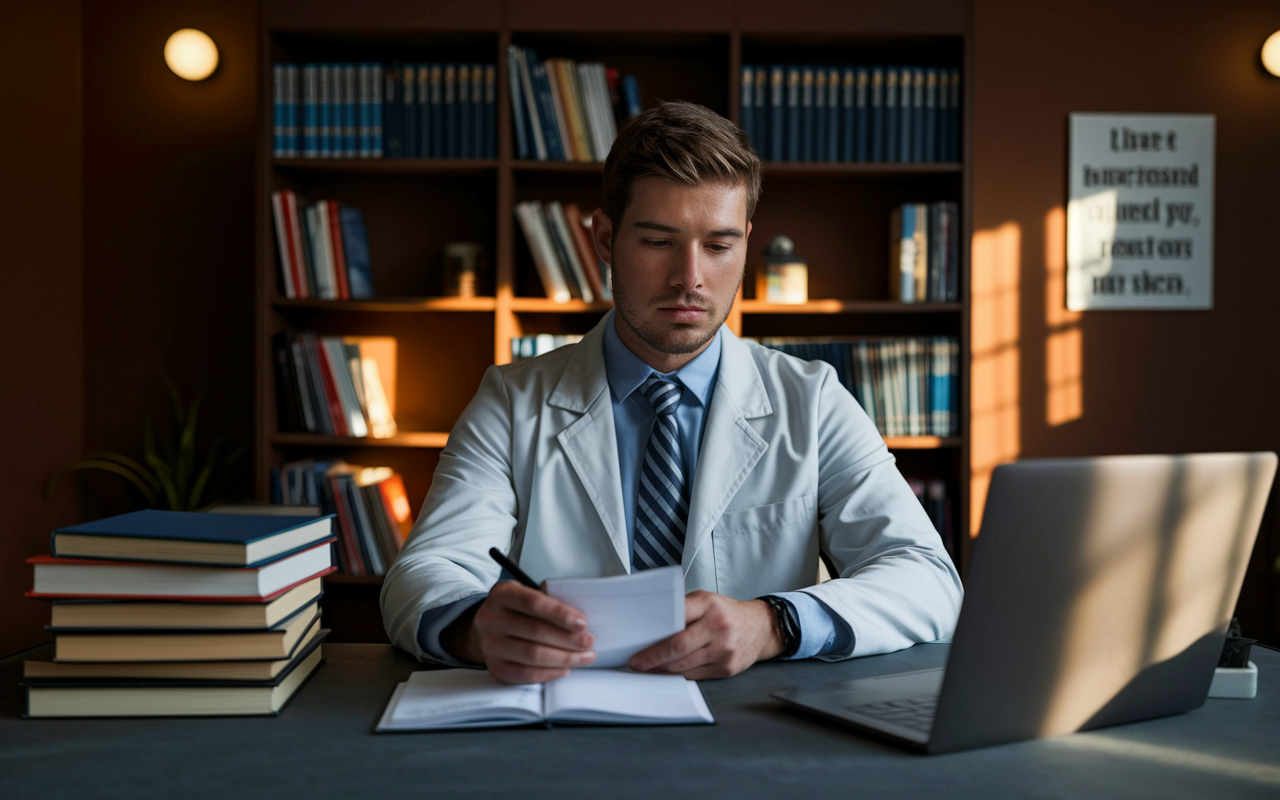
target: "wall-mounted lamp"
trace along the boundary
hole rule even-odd
[[[1261,53],[1261,59],[1264,67],[1268,72],[1274,76],[1280,77],[1280,31],[1277,31],[1268,37],[1263,45]]]
[[[198,81],[206,79],[216,70],[219,59],[218,49],[212,39],[202,31],[190,28],[184,28],[173,33],[166,42],[164,49],[164,57],[167,65],[177,76],[190,81]]]

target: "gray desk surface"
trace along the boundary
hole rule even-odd
[[[326,645],[327,662],[279,718],[22,720],[18,657],[0,663],[0,796],[8,800],[63,797],[281,798],[378,797],[737,798],[786,798],[806,796],[1088,798],[1109,797],[1280,798],[1280,654],[1254,648],[1261,674],[1259,697],[1253,700],[1213,700],[1189,714],[1088,733],[940,756],[922,756],[786,710],[768,696],[772,690],[943,664],[946,645],[922,645],[900,653],[833,664],[814,662],[760,664],[733,679],[700,684],[718,722],[717,726],[533,728],[375,736],[371,731],[395,684],[416,668],[414,660],[388,645]]]

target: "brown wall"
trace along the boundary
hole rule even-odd
[[[39,3],[6,3],[0,15],[0,88],[10,110],[18,109],[0,125],[0,153],[4,153],[0,195],[0,241],[4,241],[4,290],[0,295],[0,440],[5,450],[0,462],[0,641],[0,656],[47,638],[40,627],[47,623],[47,606],[21,597],[30,586],[30,569],[22,560],[47,550],[50,530],[77,521],[73,494],[62,492],[57,502],[48,503],[40,496],[45,477],[80,454],[82,417],[81,172],[81,73],[80,4],[74,0],[50,0]]]
[[[1029,3],[1016,0],[976,0],[974,11],[974,316],[975,362],[984,336],[993,363],[974,373],[974,462],[1004,457],[1230,450],[1279,450],[1280,336],[1276,323],[1280,280],[1273,232],[1280,164],[1280,80],[1264,74],[1259,64],[1260,45],[1280,24],[1274,0],[1223,0],[1219,2],[1115,2]],[[1217,118],[1217,165],[1214,276],[1215,308],[1211,311],[1063,313],[1061,285],[1053,280],[1064,259],[1060,210],[1066,199],[1067,114],[1074,111],[1213,113]],[[1274,560],[1280,552],[1273,512],[1264,523],[1238,610],[1247,635],[1280,640]],[[1082,359],[1077,378],[1069,353],[1076,342]]]

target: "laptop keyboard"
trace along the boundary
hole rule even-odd
[[[907,698],[848,706],[847,710],[863,715],[927,734],[931,732],[937,707],[938,695],[927,697]]]

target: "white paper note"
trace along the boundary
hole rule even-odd
[[[548,594],[582,612],[595,639],[594,649],[598,656],[591,668],[613,668],[626,666],[632,655],[684,629],[685,615],[683,574],[679,565],[639,571],[633,574],[604,578],[549,579],[546,584]]]

